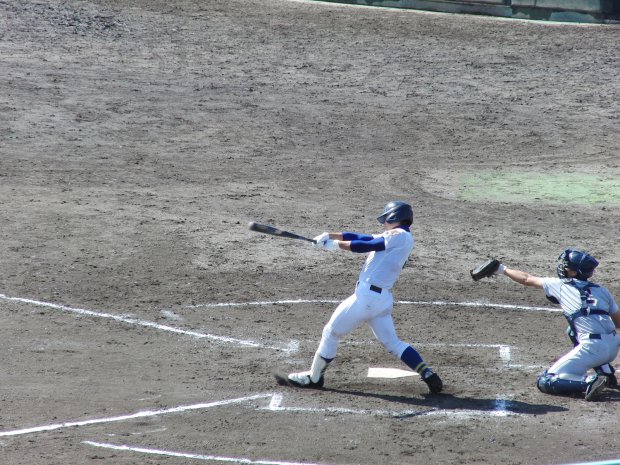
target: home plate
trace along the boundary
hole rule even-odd
[[[419,375],[416,372],[395,368],[369,367],[367,376],[370,378],[392,378],[390,379],[399,378]]]

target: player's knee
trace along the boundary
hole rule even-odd
[[[323,330],[322,335],[322,340],[329,344],[338,344],[338,343],[340,339],[340,335],[335,332],[333,328],[329,325],[326,325]]]
[[[387,341],[381,341],[382,345],[385,347],[388,352],[398,358],[400,358],[402,354],[409,346],[408,344],[398,339]]]
[[[321,343],[319,345],[319,351],[322,357],[327,359],[336,357],[337,350],[339,343],[339,337],[333,332],[332,327],[326,326],[323,331]]]
[[[546,371],[537,377],[537,386],[540,391],[544,393],[552,393],[552,382],[553,376],[550,376]]]
[[[586,387],[586,383],[583,381],[571,379],[566,379],[559,376],[561,375],[545,372],[538,377],[537,382],[537,386],[540,391],[547,394],[564,395],[573,395],[583,393]]]

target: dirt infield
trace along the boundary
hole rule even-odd
[[[11,465],[247,463],[351,465],[432,464],[553,464],[620,457],[617,413],[620,391],[607,391],[601,403],[549,396],[535,389],[536,374],[569,349],[564,320],[539,293],[499,278],[473,284],[467,270],[492,254],[541,276],[554,274],[556,256],[567,246],[588,248],[601,262],[596,278],[620,297],[620,176],[618,26],[581,26],[283,1],[58,1],[4,0],[0,2],[0,179],[1,263],[0,462]],[[271,372],[306,368],[335,304],[351,294],[363,256],[317,251],[305,243],[251,233],[246,226],[251,219],[312,236],[326,230],[379,231],[375,219],[387,200],[404,199],[414,204],[416,248],[395,290],[395,321],[400,337],[411,342],[445,379],[445,394],[430,397],[418,378],[379,379],[366,376],[369,367],[405,368],[376,343],[367,327],[344,339],[322,391],[300,391],[276,385]]]

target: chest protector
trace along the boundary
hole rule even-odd
[[[573,322],[578,318],[593,315],[609,315],[609,311],[595,308],[591,308],[596,305],[597,301],[596,299],[592,297],[591,289],[599,287],[599,285],[589,282],[571,280],[564,284],[574,287],[579,291],[581,299],[581,308],[571,314],[563,313],[569,324],[568,334],[574,344],[577,344],[576,335],[576,330]]]

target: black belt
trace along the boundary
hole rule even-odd
[[[597,333],[590,333],[588,336],[589,339],[593,339],[598,340],[602,338],[601,334]],[[609,333],[611,335],[616,335],[616,331],[611,331],[613,332]]]
[[[369,289],[372,291],[379,293],[383,292],[382,291],[382,288],[372,285],[370,285]]]

